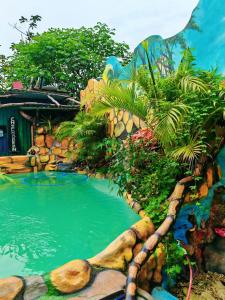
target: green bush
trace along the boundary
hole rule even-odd
[[[133,199],[141,204],[152,219],[155,225],[160,224],[165,216],[168,206],[167,199],[175,184],[178,176],[181,172],[181,169],[178,162],[167,156],[159,149],[152,150],[150,143],[135,142],[135,144],[130,137],[126,142],[117,142],[117,147],[114,146],[114,155],[112,156],[109,168],[109,173],[111,174],[114,181],[119,187],[119,192],[121,195],[126,191],[132,194]]]

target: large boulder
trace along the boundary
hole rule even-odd
[[[16,299],[16,298],[22,291],[24,286],[23,282],[20,278],[14,277],[10,277],[5,279],[0,279],[0,300],[11,300]]]
[[[54,287],[59,291],[63,293],[73,293],[86,287],[89,282],[91,278],[91,267],[87,261],[81,260],[75,260],[66,264],[51,272],[50,277],[51,277],[51,281]]]

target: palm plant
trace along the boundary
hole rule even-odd
[[[61,123],[56,132],[56,138],[60,140],[64,139],[69,137],[71,142],[76,145],[75,152],[78,156],[78,160],[84,160],[95,157],[97,160],[100,153],[93,155],[98,149],[96,147],[97,143],[105,137],[106,133],[106,121],[105,117],[100,117],[91,115],[83,111],[81,111],[75,116],[74,121],[68,121]]]
[[[137,71],[133,71],[133,76],[129,82],[117,81],[109,82],[100,94],[92,109],[91,114],[98,116],[103,115],[108,112],[113,108],[119,110],[126,110],[145,121],[154,133],[166,154],[170,154],[177,159],[193,163],[206,148],[205,137],[204,132],[211,129],[210,120],[210,116],[213,116],[214,123],[217,118],[220,118],[224,105],[220,100],[223,96],[224,89],[219,89],[221,78],[217,76],[215,71],[208,72],[196,70],[194,66],[194,59],[190,49],[186,50],[178,69],[165,78],[160,77],[153,69],[148,53],[148,44],[142,45],[146,51],[148,65],[142,68]]]

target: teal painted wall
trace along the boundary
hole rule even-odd
[[[148,52],[152,63],[156,69],[162,69],[161,75],[165,76],[172,70],[176,69],[182,57],[182,51],[187,48],[191,48],[196,59],[196,64],[198,68],[209,70],[213,68],[217,68],[219,72],[225,74],[225,0],[200,0],[198,6],[193,12],[191,19],[183,31],[168,39],[164,39],[160,36],[150,36],[147,40],[149,45]],[[124,67],[120,63],[115,57],[109,57],[107,62],[108,78],[130,79],[132,68],[136,69],[143,65],[147,65],[147,60],[145,52],[141,43],[136,48],[133,54],[131,63]]]
[[[17,109],[0,109],[0,130],[3,126],[5,130],[6,128],[6,132],[4,132],[4,137],[0,137],[0,156],[11,155],[24,155],[31,146],[32,142],[31,141],[31,123],[22,117]],[[12,153],[9,149],[9,119],[14,116],[17,124],[18,138],[18,153]]]

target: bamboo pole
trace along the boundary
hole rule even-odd
[[[194,176],[200,176],[202,169],[204,161],[205,163],[205,158],[202,158],[202,160],[196,167],[193,176],[189,176],[184,178],[177,183],[173,192],[168,199],[170,203],[169,205],[167,217],[157,230],[148,238],[141,250],[134,258],[130,264],[128,271],[127,281],[126,288],[126,300],[135,300],[137,292],[137,275],[141,268],[151,255],[158,244],[162,237],[166,235],[176,218],[177,213],[183,201],[183,195],[186,185],[190,184],[193,180]]]

